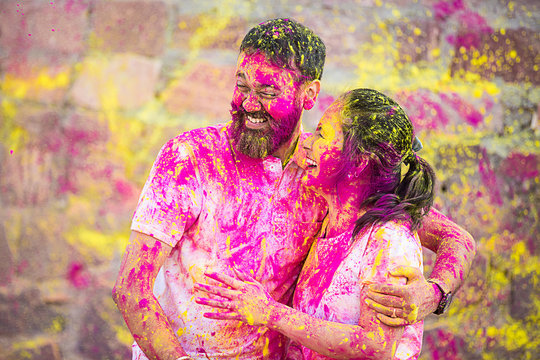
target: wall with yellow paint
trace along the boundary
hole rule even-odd
[[[538,294],[540,171],[540,128],[538,124],[540,85],[540,9],[537,1],[463,0],[388,0],[297,1],[217,0],[109,1],[101,0],[23,1],[8,0],[0,2],[0,302],[0,359],[128,359],[132,338],[109,296],[129,233],[130,220],[138,195],[159,148],[168,138],[188,129],[227,121],[238,45],[250,26],[269,18],[290,16],[306,24],[324,39],[328,53],[319,105],[304,116],[305,128],[312,129],[324,110],[339,93],[355,87],[372,87],[389,94],[407,109],[424,144],[423,156],[435,166],[439,180],[436,206],[470,231],[477,241],[478,252],[473,269],[447,316],[427,318],[422,359],[538,359],[540,306]],[[433,254],[425,254],[426,271],[433,262]]]

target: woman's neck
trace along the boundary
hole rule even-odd
[[[366,199],[369,193],[369,186],[360,178],[353,177],[352,179],[347,178],[337,183],[335,188],[329,194],[323,194],[329,205],[329,221],[326,230],[326,237],[334,237],[350,229],[356,221],[366,211],[360,207],[362,202]]]

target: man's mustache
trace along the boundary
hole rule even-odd
[[[264,110],[259,111],[255,112],[248,112],[242,107],[240,107],[239,110],[240,114],[244,116],[248,116],[255,119],[260,119],[273,120],[269,113]]]

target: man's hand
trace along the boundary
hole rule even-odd
[[[398,266],[390,272],[390,276],[401,277],[406,277],[407,281],[406,285],[394,285],[372,284],[368,287],[366,303],[369,307],[377,312],[377,317],[380,321],[389,326],[402,326],[412,324],[423,319],[437,309],[441,296],[440,292],[434,289],[433,284],[427,282],[420,270],[416,268],[407,266]]]

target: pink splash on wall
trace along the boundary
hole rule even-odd
[[[500,170],[505,175],[516,178],[520,181],[524,181],[535,177],[540,175],[540,169],[539,158],[533,154],[526,155],[521,153],[511,153],[503,162],[501,165]]]
[[[90,284],[90,276],[86,270],[84,264],[76,261],[72,261],[68,266],[66,277],[69,282],[73,286],[78,289],[82,289],[87,288]]]
[[[501,206],[503,203],[498,183],[496,174],[491,165],[486,149],[482,149],[482,156],[479,161],[478,168],[480,177],[486,188],[489,194],[491,202],[494,204]]]
[[[456,12],[465,8],[464,3],[463,5],[463,0],[454,0],[452,1],[439,1],[433,5],[433,9],[435,16],[436,20],[444,20],[452,15]]]
[[[442,128],[450,122],[446,113],[438,102],[431,99],[427,93],[423,93],[419,91],[405,92],[407,91],[401,91],[395,94],[398,102],[406,111],[414,125],[416,131],[421,130],[433,130]]]
[[[89,5],[88,0],[67,0],[64,6],[64,11],[67,13],[78,14],[81,12],[86,11]]]
[[[465,343],[463,339],[457,337],[453,334],[444,330],[438,330],[428,334],[424,337],[425,346],[431,350],[431,355],[433,360],[458,360],[462,359],[462,355],[459,350],[465,348]]]
[[[483,115],[477,110],[469,103],[465,100],[455,93],[451,93],[447,94],[443,93],[440,96],[442,101],[446,103],[453,108],[459,113],[460,117],[464,119],[466,122],[475,127],[479,126],[483,121]]]
[[[450,35],[446,37],[446,40],[457,48],[463,47],[466,49],[475,48],[479,48],[483,36],[493,33],[493,29],[489,26],[484,18],[477,13],[470,10],[466,10],[459,13],[458,18],[460,28],[456,35]]]

